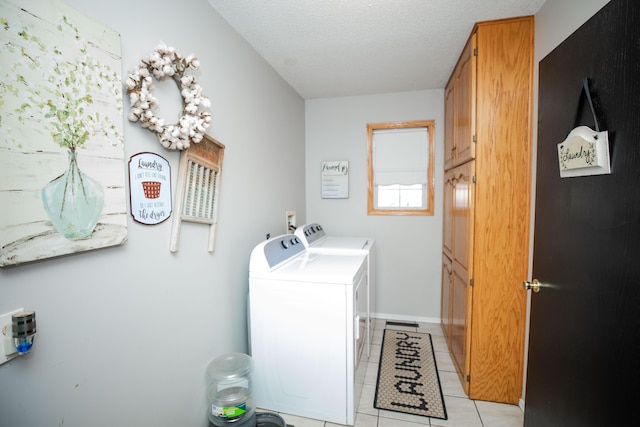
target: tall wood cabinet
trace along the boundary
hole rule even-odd
[[[527,279],[529,242],[531,164],[531,123],[533,68],[533,17],[517,18],[476,23],[445,89],[445,153],[442,291],[442,325],[452,357],[466,393],[473,399],[517,404],[522,394],[526,293],[521,284]]]

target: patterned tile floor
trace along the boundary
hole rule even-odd
[[[418,328],[409,328],[409,330],[429,333],[431,334],[448,416],[448,420],[443,420],[403,414],[374,408],[373,404],[378,366],[385,321],[377,318],[374,323],[374,330],[371,355],[368,360],[362,361],[368,365],[364,387],[357,413],[354,427],[423,427],[427,426],[450,427],[523,427],[523,413],[519,406],[489,402],[471,400],[465,395],[448,352],[447,346],[440,325],[435,323],[420,323]],[[285,414],[280,414],[284,419],[286,423],[299,427],[340,427],[336,424]],[[404,329],[396,326],[395,329]]]

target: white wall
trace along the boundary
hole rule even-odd
[[[432,90],[326,99],[306,100],[306,206],[308,222],[317,222],[323,225],[328,234],[336,235],[373,237],[376,241],[377,269],[376,303],[374,311],[378,317],[402,320],[418,320],[438,322],[440,310],[442,222],[443,130],[443,90]],[[435,172],[435,216],[367,216],[367,123],[417,120],[421,119],[435,119]],[[321,161],[348,160],[350,166],[349,199],[321,199]]]
[[[538,114],[538,82],[539,62],[606,4],[610,0],[547,0],[535,16],[535,38],[534,71],[533,144],[533,150],[532,169],[533,173],[532,182],[532,204],[530,247],[530,267],[529,280],[532,280],[534,231],[535,223],[535,199],[537,154]],[[526,359],[525,362],[523,394],[524,399],[526,388]],[[525,342],[525,360],[528,353],[528,338]],[[529,330],[529,325],[527,321],[526,330],[527,337]],[[531,292],[527,297],[531,298]],[[528,299],[528,310],[530,303]]]
[[[128,218],[128,242],[122,246],[0,270],[0,314],[22,307],[37,312],[38,332],[32,354],[0,366],[0,425],[15,427],[63,426],[68,427],[105,426],[207,426],[204,367],[216,356],[233,351],[247,352],[246,307],[249,252],[268,233],[285,233],[285,210],[296,210],[300,219],[305,217],[304,180],[304,101],[229,27],[205,0],[139,0],[114,0],[98,2],[66,0],[70,4],[121,34],[123,75],[162,40],[182,54],[196,53],[201,63],[198,81],[212,102],[213,123],[208,132],[226,146],[215,253],[206,252],[208,226],[183,222],[179,251],[173,255],[169,250],[171,220],[155,226],[141,225]],[[140,151],[153,151],[170,160],[175,195],[179,154],[162,149],[153,133],[125,120],[125,161]],[[178,117],[180,104],[172,110]]]

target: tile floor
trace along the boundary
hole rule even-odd
[[[374,330],[371,355],[368,360],[362,361],[368,365],[364,387],[355,420],[355,427],[421,427],[430,426],[453,427],[523,427],[523,413],[519,406],[481,401],[470,400],[464,393],[448,351],[440,325],[433,323],[420,323],[418,328],[410,328],[408,330],[431,333],[448,419],[444,420],[411,415],[376,409],[373,404],[380,352],[385,321],[377,318],[374,323]],[[332,423],[285,414],[280,414],[288,424],[298,427],[341,427]],[[404,329],[398,326],[389,326],[391,328]]]

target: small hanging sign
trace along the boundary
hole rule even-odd
[[[607,174],[611,173],[610,166],[608,138],[607,132],[595,132],[586,126],[580,126],[571,131],[567,138],[562,143],[558,144],[558,153],[560,172],[561,178],[568,177]]]
[[[588,84],[588,79],[583,79],[583,88],[592,113],[596,129],[595,131],[586,126],[579,126],[573,129],[564,141],[557,145],[560,174],[561,178],[607,174],[611,174],[608,135],[608,131],[600,131]]]
[[[348,189],[349,167],[348,161],[328,161],[321,164],[322,188],[322,199],[329,199],[334,198],[338,199],[343,198],[348,198]]]
[[[131,156],[129,163],[129,176],[131,207],[131,213],[135,221],[148,225],[153,225],[161,223],[170,217],[172,211],[171,192],[171,173],[170,166],[167,160],[157,154],[148,152],[143,152]]]

